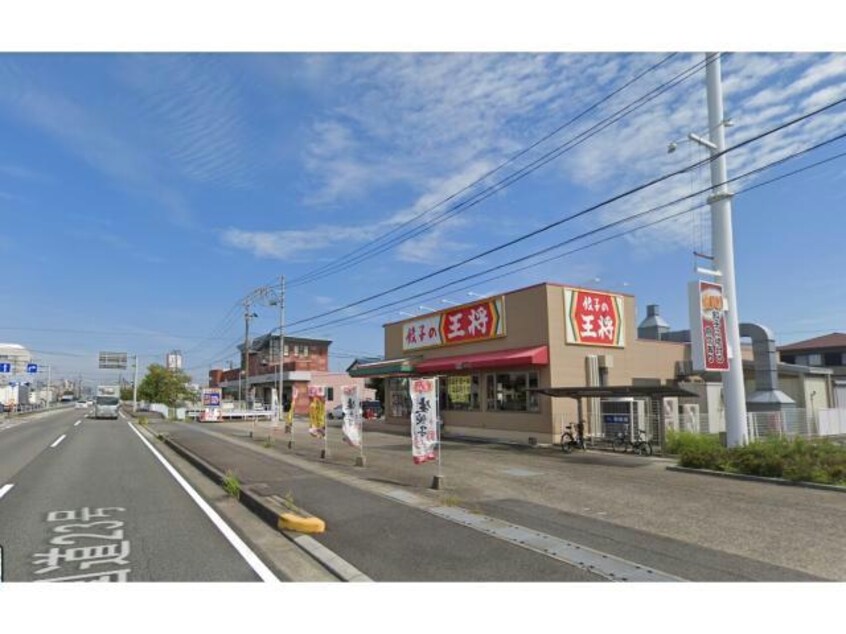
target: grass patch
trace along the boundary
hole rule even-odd
[[[240,481],[233,471],[227,469],[222,482],[222,486],[225,491],[234,498],[239,499],[241,487]]]
[[[706,469],[757,476],[827,484],[846,485],[846,447],[824,439],[805,440],[801,438],[791,439],[776,437],[756,441],[744,446],[727,449],[703,435],[700,440],[682,439],[679,454],[679,465],[683,467]]]
[[[452,494],[446,494],[442,495],[440,501],[442,506],[451,507],[457,507],[461,505],[461,500],[456,495]]]

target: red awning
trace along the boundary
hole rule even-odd
[[[428,373],[454,371],[458,370],[526,366],[541,366],[548,365],[549,361],[548,346],[543,346],[512,349],[502,351],[447,357],[422,361],[415,364],[415,373]]]

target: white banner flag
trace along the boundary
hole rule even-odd
[[[420,464],[437,458],[436,453],[439,432],[437,422],[438,415],[437,410],[437,378],[426,378],[424,379],[411,379],[410,384],[410,395],[412,403],[411,422],[411,428],[413,460],[415,464]]]
[[[342,428],[343,436],[343,440],[353,447],[357,448],[361,446],[362,432],[362,422],[360,412],[360,400],[358,386],[342,386],[342,406],[344,415]]]

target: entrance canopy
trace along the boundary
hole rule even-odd
[[[410,376],[413,372],[412,360],[408,358],[398,358],[365,363],[354,363],[348,370],[348,374],[353,377],[373,377],[396,376]]]
[[[555,397],[567,397],[576,399],[587,398],[626,398],[630,397],[643,398],[688,397],[697,398],[697,394],[677,387],[657,385],[651,386],[630,386],[565,387],[529,388],[533,391]]]
[[[541,366],[548,365],[549,361],[548,347],[544,345],[535,347],[519,348],[490,352],[437,358],[418,362],[415,367],[416,372],[423,374],[461,370],[468,370],[489,369],[510,367]]]

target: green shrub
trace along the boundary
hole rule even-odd
[[[718,434],[700,434],[692,432],[668,430],[663,450],[665,454],[680,454],[687,450],[691,450],[695,451],[722,447],[721,446]]]
[[[731,470],[746,474],[767,477],[782,477],[787,455],[790,451],[790,441],[783,438],[768,438],[762,441],[753,442],[745,446],[732,448],[728,454],[728,459]]]
[[[782,478],[791,480],[846,485],[846,448],[826,440],[806,440],[799,438],[792,440],[785,438],[775,437],[753,442],[745,446],[723,449],[715,438],[701,435],[685,436],[680,432],[667,439],[678,452],[680,466],[692,468],[719,470],[765,477]]]
[[[240,493],[241,487],[240,482],[236,475],[231,470],[227,470],[223,479],[222,484],[223,488],[228,494],[237,499],[240,497]]]

